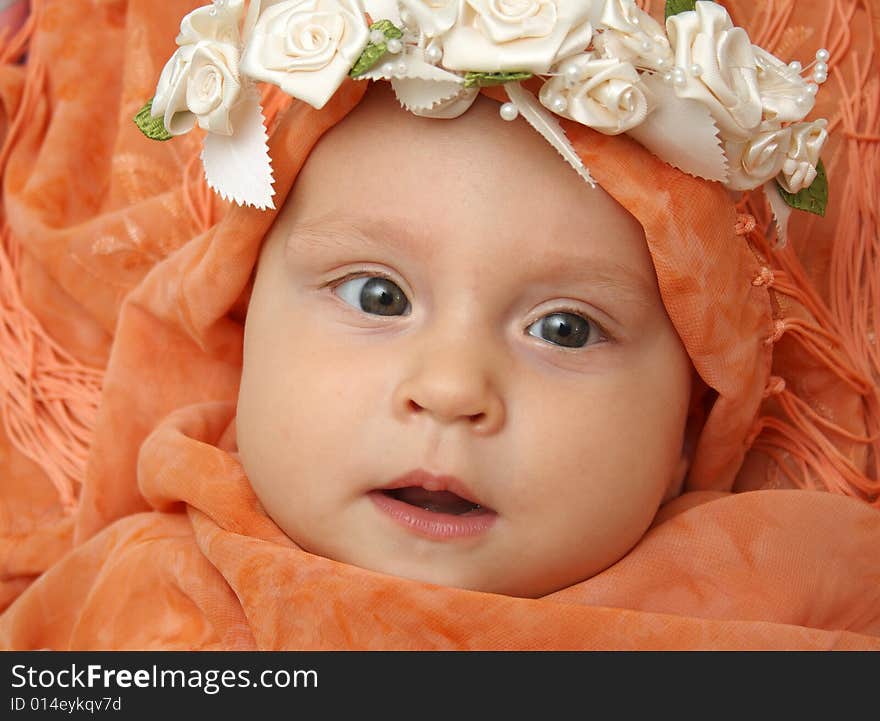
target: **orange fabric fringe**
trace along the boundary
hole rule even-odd
[[[777,331],[770,340],[778,344],[785,336],[788,346],[777,350],[774,368],[789,362],[787,356],[805,354],[801,375],[776,394],[755,423],[753,449],[767,454],[790,485],[802,488],[820,488],[854,496],[880,508],[880,357],[873,323],[880,308],[880,226],[877,218],[880,169],[880,150],[873,138],[880,132],[880,79],[869,70],[876,67],[874,14],[866,0],[835,0],[829,4],[820,43],[831,52],[830,82],[837,86],[830,127],[842,126],[825,154],[842,160],[831,167],[831,198],[837,222],[829,242],[827,271],[824,278],[808,271],[801,258],[803,247],[777,246],[774,222],[761,194],[753,192],[740,205],[762,221],[746,236],[772,276],[771,298],[777,311]],[[762,29],[754,41],[773,52],[797,11],[804,12],[804,4],[789,0],[772,0],[766,3],[754,24]],[[852,394],[848,407],[822,396],[824,389],[811,389],[809,380],[824,372],[833,373]],[[860,7],[869,23],[860,51],[851,50],[850,22]],[[850,67],[841,66],[840,58],[846,58]]]
[[[42,467],[57,490],[65,514],[75,511],[78,488],[82,481],[99,403],[103,370],[81,364],[47,334],[40,323],[26,307],[21,296],[19,275],[21,247],[5,224],[0,229],[0,409],[6,434],[15,447]],[[46,72],[40,64],[33,64],[21,103],[0,148],[0,175],[3,170],[19,129],[29,121],[34,99],[41,92]],[[15,62],[25,53],[36,23],[36,13],[32,13],[18,33],[0,46],[0,62],[7,64]]]

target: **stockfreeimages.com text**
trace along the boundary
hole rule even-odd
[[[38,669],[21,664],[12,667],[13,688],[47,689],[96,688],[107,690],[133,688],[200,688],[207,694],[215,694],[224,688],[316,688],[318,684],[318,675],[316,670],[303,670],[269,669],[253,673],[247,669],[232,670],[160,669],[154,664],[151,668],[131,669],[106,668],[99,664],[92,664],[82,667],[75,664],[60,670]]]

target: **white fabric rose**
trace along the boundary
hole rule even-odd
[[[243,12],[243,3],[239,0],[230,0],[197,9],[183,18],[177,42],[180,47],[163,68],[153,101],[151,113],[153,117],[163,116],[163,122],[170,135],[180,135],[189,132],[196,124],[212,133],[231,135],[233,130],[230,120],[230,110],[238,100],[241,89],[239,70],[239,25]]]
[[[643,67],[647,67],[655,70],[668,69],[672,66],[672,52],[666,35],[661,25],[637,6],[633,0],[607,0],[600,19],[600,24],[603,29],[595,39],[596,46],[605,58],[613,58]]]
[[[667,22],[668,37],[673,50],[676,67],[685,71],[684,84],[674,87],[678,96],[698,100],[707,107],[716,121],[724,138],[746,140],[762,121],[762,102],[758,88],[756,62],[749,37],[742,28],[734,27],[726,10],[719,3],[703,0],[698,0],[695,11],[689,11],[670,16]],[[692,72],[694,65],[699,66],[698,76]]]
[[[777,176],[783,167],[791,140],[791,128],[777,128],[756,135],[750,139],[743,141],[732,140],[724,143],[724,147],[729,163],[729,178],[725,185],[731,190],[748,190],[762,185]]]
[[[461,0],[399,0],[401,8],[409,13],[425,36],[431,38],[443,35],[454,25],[458,16]]]
[[[239,25],[244,13],[244,0],[214,0],[213,5],[199,8],[185,16],[181,22],[180,32],[176,39],[178,45],[194,44],[200,41],[208,39],[233,45],[239,46],[241,41]]]
[[[241,61],[241,70],[250,77],[277,85],[285,92],[308,103],[317,109],[322,108],[339,87],[367,44],[369,32],[359,0],[289,0],[274,4],[263,10],[255,26]]]
[[[461,0],[461,11],[455,24],[443,38],[443,66],[450,70],[488,72],[526,71],[536,73],[545,73],[557,62],[573,54],[581,52],[589,45],[592,37],[591,14],[594,10],[592,0]]]
[[[778,58],[757,46],[752,46],[756,62],[759,93],[762,101],[764,119],[778,123],[800,121],[812,110],[816,98],[807,91],[807,82],[794,70]]]
[[[639,74],[631,64],[613,59],[596,58],[590,53],[566,59],[558,68],[561,75],[553,78],[543,85],[539,94],[542,104],[557,114],[610,135],[622,133],[642,123],[648,113],[648,101],[640,83]],[[567,79],[576,67],[579,79],[575,82]]]
[[[828,136],[826,128],[828,122],[824,119],[820,119],[810,123],[801,123],[790,126],[791,140],[779,180],[784,189],[791,193],[797,193],[813,184],[817,174],[817,168],[822,148]]]

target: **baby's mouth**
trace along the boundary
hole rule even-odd
[[[383,494],[408,504],[436,513],[463,516],[480,515],[493,512],[492,510],[463,498],[449,491],[430,491],[421,487],[409,486],[401,488],[381,490]]]

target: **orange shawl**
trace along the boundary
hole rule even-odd
[[[737,236],[736,213],[719,188],[689,178],[654,159],[625,138],[608,138],[569,124],[567,132],[599,183],[642,222],[668,312],[710,393],[686,493],[662,508],[651,530],[624,559],[591,579],[537,600],[483,594],[390,577],[315,556],[298,549],[263,512],[236,457],[234,417],[241,363],[243,321],[251,272],[273,214],[223,206],[200,179],[195,135],[160,144],[144,140],[129,119],[151,93],[182,16],[198,2],[124,3],[96,7],[82,0],[35,2],[30,25],[2,49],[0,130],[3,134],[3,271],[4,435],[1,439],[0,590],[0,648],[29,648],[350,648],[880,648],[880,518],[877,372],[880,358],[868,329],[877,299],[876,144],[880,103],[869,21],[878,6],[865,0],[835,0],[836,26],[817,11],[817,25],[783,33],[794,0],[766,1],[755,15],[746,3],[727,2],[738,25],[763,28],[752,40],[783,56],[825,45],[853,67],[838,65],[836,105],[822,109],[839,131],[828,162],[836,211],[824,224],[799,218],[787,248],[773,249],[773,227],[759,198],[744,199]],[[364,85],[351,82],[320,112],[267,92],[279,206],[313,145],[360,100]],[[32,32],[27,66],[13,62]],[[95,32],[76,32],[85,12]]]

